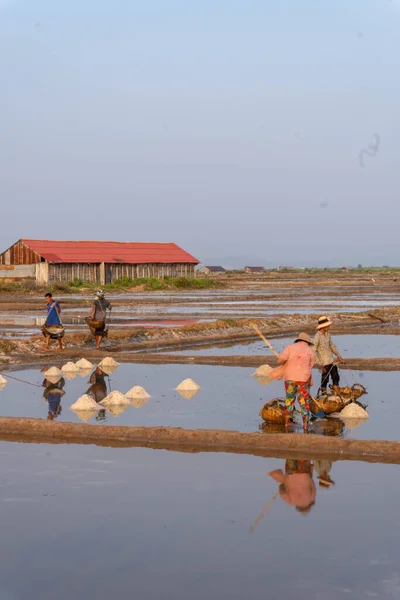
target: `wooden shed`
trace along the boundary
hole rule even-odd
[[[34,267],[34,275],[38,284],[44,285],[57,281],[67,282],[77,279],[88,282],[97,282],[102,285],[126,277],[133,279],[144,277],[187,277],[192,278],[196,276],[196,267],[200,261],[173,243],[87,241],[60,241],[21,239],[0,255],[0,271],[14,270],[22,265]]]

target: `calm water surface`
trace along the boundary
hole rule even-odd
[[[279,484],[268,475],[269,471],[312,467],[309,463],[286,464],[284,460],[222,454],[185,454],[145,449],[112,449],[88,446],[17,444],[0,442],[1,472],[0,502],[2,510],[2,548],[0,566],[0,597],[5,600],[23,600],[30,598],[44,600],[104,600],[133,597],[148,600],[159,598],[202,600],[280,598],[286,600],[323,600],[379,598],[398,598],[400,591],[399,553],[400,549],[399,466],[344,462],[318,466],[320,473],[326,468],[335,485],[327,489],[319,487],[318,472],[302,476],[303,505],[315,496],[315,502],[304,515],[295,508],[300,499],[292,495],[288,504],[280,494],[252,534],[249,527],[279,489]]]
[[[254,368],[209,366],[205,365],[157,365],[123,364],[106,380],[107,390],[117,390],[125,394],[133,385],[142,385],[152,397],[140,409],[130,405],[117,417],[105,410],[90,415],[89,423],[154,426],[177,426],[187,428],[213,428],[244,431],[258,431],[262,422],[259,413],[261,407],[269,399],[283,394],[283,383],[278,381],[265,386],[252,376]],[[400,404],[397,391],[400,386],[400,372],[354,372],[342,370],[342,385],[351,385],[356,381],[368,388],[368,395],[363,398],[368,404],[370,418],[355,429],[344,429],[340,435],[358,438],[400,440]],[[49,406],[43,395],[43,376],[38,369],[9,373],[14,377],[22,378],[38,386],[32,386],[9,379],[8,385],[0,390],[0,415],[5,416],[23,416],[47,418]],[[65,394],[61,401],[62,410],[58,420],[80,422],[81,417],[69,408],[90,386],[87,375],[85,378],[77,377],[72,381],[65,380]],[[192,377],[202,388],[192,399],[185,399],[174,389],[182,380]],[[319,374],[316,370],[314,392],[318,386]],[[319,433],[321,428],[314,426]]]

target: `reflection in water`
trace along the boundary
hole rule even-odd
[[[342,419],[332,417],[321,419],[311,419],[309,426],[309,434],[316,434],[325,436],[336,437],[342,436],[345,430],[346,423]],[[260,430],[265,433],[269,434],[276,433],[293,433],[298,432],[301,426],[297,423],[293,423],[290,428],[285,428],[285,425],[280,423],[264,422],[260,424]]]
[[[65,393],[63,389],[65,385],[65,379],[61,378],[58,382],[55,383],[48,380],[49,379],[44,379],[42,385],[45,389],[43,395],[43,397],[47,400],[48,404],[48,420],[53,420],[59,416],[62,412],[61,399]]]
[[[271,478],[279,484],[279,488],[261,512],[250,528],[250,533],[253,533],[261,521],[267,514],[277,499],[280,498],[287,504],[294,507],[298,512],[305,516],[309,514],[316,501],[316,486],[313,478],[314,468],[318,476],[318,480],[320,488],[328,488],[336,484],[329,475],[332,468],[333,462],[328,460],[320,460],[292,459],[288,458],[285,462],[284,469],[276,469],[268,473]]]
[[[269,476],[279,483],[279,495],[283,501],[292,506],[303,515],[307,515],[315,503],[316,495],[316,487],[312,476],[313,472],[313,464],[308,460],[287,459],[285,463],[285,473],[280,468],[270,472]]]
[[[107,395],[107,387],[105,379],[105,373],[98,366],[96,368],[91,375],[89,380],[90,386],[87,391],[86,394],[93,398],[98,405]],[[106,410],[103,408],[98,411],[96,418],[97,421],[102,421],[106,420]]]

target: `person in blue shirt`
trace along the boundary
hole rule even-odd
[[[64,334],[63,332],[57,333],[53,335],[49,332],[48,327],[56,326],[60,326],[62,325],[60,316],[61,312],[60,304],[54,301],[51,293],[46,293],[45,297],[47,305],[47,316],[43,331],[46,338],[46,344],[44,350],[49,350],[50,339],[57,339],[59,344],[59,350],[62,351],[63,349],[62,338]]]

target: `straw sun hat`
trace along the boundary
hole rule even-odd
[[[312,343],[310,336],[306,333],[303,332],[299,334],[294,342],[301,341],[308,343],[310,346]]]
[[[321,316],[318,320],[317,330],[319,330],[329,326],[332,325],[332,321],[327,317],[325,316]]]

